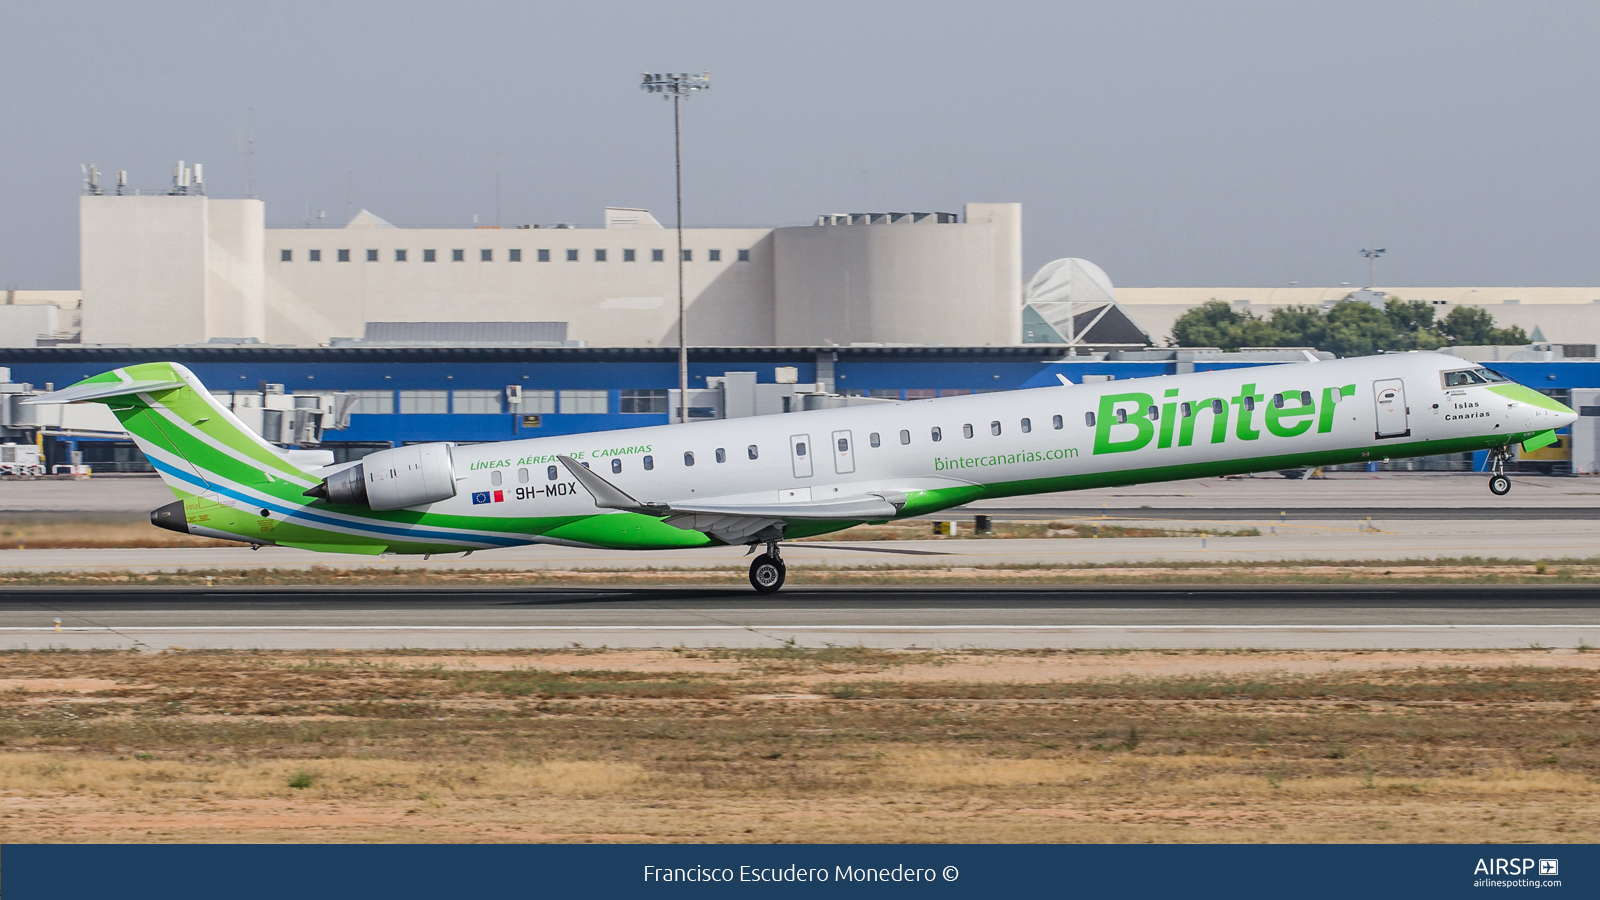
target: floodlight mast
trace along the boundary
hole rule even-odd
[[[1375,287],[1375,267],[1376,259],[1386,252],[1386,248],[1381,248],[1377,249],[1362,249],[1359,254],[1369,260],[1369,289]]]
[[[679,413],[681,422],[688,423],[688,378],[684,273],[682,183],[681,158],[681,125],[680,102],[694,92],[710,89],[709,71],[698,74],[643,74],[641,86],[646,92],[662,94],[664,99],[671,99],[674,107],[675,164],[678,298],[679,378],[680,398]]]

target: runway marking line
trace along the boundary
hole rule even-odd
[[[1221,631],[1286,630],[1319,632],[1374,631],[1569,629],[1600,629],[1600,623],[1587,624],[1473,625],[1296,625],[1093,625],[804,625],[762,624],[760,628],[817,631],[1041,631],[1108,630],[1131,631]],[[746,626],[718,625],[519,626],[515,625],[455,626],[387,626],[329,625],[323,626],[146,626],[118,628],[117,632],[140,633],[180,632],[252,632],[401,631],[439,632],[501,631],[750,631]],[[110,631],[107,627],[69,626],[58,631],[48,626],[0,626],[0,633],[96,633]]]

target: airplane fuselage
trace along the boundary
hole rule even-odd
[[[350,553],[441,553],[537,542],[641,550],[765,542],[774,561],[778,542],[873,522],[925,515],[980,499],[1481,450],[1504,460],[1511,445],[1541,446],[1577,417],[1569,407],[1472,363],[1433,352],[1402,354],[1215,371],[483,444],[410,446],[373,454],[356,466],[309,469],[247,429],[180,364],[146,363],[108,372],[41,399],[106,402],[179,499],[152,516],[163,527],[236,541]],[[1503,477],[1490,480],[1497,494],[1510,487]]]

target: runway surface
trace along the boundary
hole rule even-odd
[[[1441,587],[929,589],[793,589],[764,598],[738,588],[438,589],[140,589],[126,590],[37,589],[0,591],[0,649],[72,648],[313,649],[592,647],[754,647],[856,645],[889,648],[1011,648],[1495,649],[1541,647],[1561,650],[1600,645],[1600,592],[1588,586]]]
[[[1202,562],[1291,563],[1309,561],[1396,561],[1427,558],[1586,559],[1600,555],[1600,524],[1586,521],[1509,521],[1466,517],[1444,521],[1372,521],[1327,522],[1257,520],[1225,524],[1216,530],[1258,529],[1259,536],[1201,536],[1207,526],[1191,522],[1192,534],[1168,537],[797,542],[784,544],[784,557],[790,564],[839,567],[1112,565],[1121,563]],[[699,569],[748,566],[745,547],[722,547],[653,551],[618,551],[546,545],[535,545],[422,558],[415,556],[362,557],[274,547],[253,551],[247,548],[59,549],[0,550],[0,571],[22,573],[168,572],[250,568],[305,569],[320,566],[327,568],[565,570]],[[1140,525],[1140,519],[1111,520],[1103,524]]]

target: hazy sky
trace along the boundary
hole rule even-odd
[[[0,4],[0,288],[76,288],[79,163],[129,170],[133,186],[164,188],[176,159],[204,162],[211,196],[244,197],[246,112],[253,107],[257,188],[271,224],[294,225],[320,209],[341,225],[352,202],[400,225],[494,223],[498,165],[502,222],[599,224],[604,205],[650,207],[665,223],[672,219],[671,105],[638,90],[639,72],[710,69],[715,88],[685,106],[685,220],[691,225],[803,225],[822,212],[959,210],[964,201],[1021,201],[1027,272],[1061,255],[1093,259],[1121,286],[1263,286],[1367,281],[1361,247],[1386,246],[1379,285],[1600,285],[1600,4],[1577,2],[939,2],[409,3],[9,3]]]

